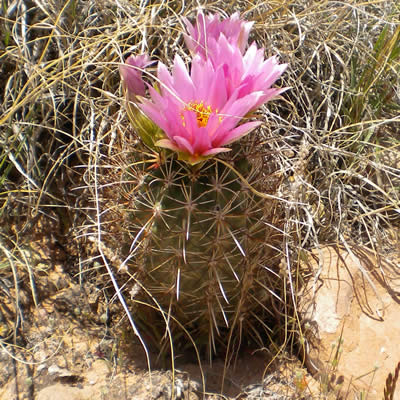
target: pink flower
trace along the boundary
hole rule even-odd
[[[229,43],[225,36],[221,35],[217,41],[211,41],[209,51],[209,58],[214,66],[214,68],[222,67],[227,88],[228,97],[238,88],[240,88],[238,97],[243,97],[255,91],[263,93],[252,110],[257,108],[287,90],[289,88],[270,88],[287,68],[287,64],[279,64],[276,55],[265,60],[263,48],[258,49],[254,42],[243,55],[238,47]]]
[[[205,57],[208,52],[209,44],[213,41],[218,40],[221,34],[225,36],[229,43],[238,47],[241,53],[243,53],[246,47],[250,30],[254,22],[248,22],[240,19],[239,13],[235,13],[229,18],[221,20],[219,14],[213,14],[205,16],[200,11],[195,22],[194,26],[187,18],[183,18],[188,34],[183,35],[187,46],[190,51],[195,54],[199,54]]]
[[[142,55],[128,57],[124,64],[119,66],[120,73],[128,92],[128,97],[130,100],[134,100],[136,96],[145,96],[145,85],[142,79],[142,74],[143,68],[147,67],[152,62],[147,54],[140,54]]]
[[[257,121],[241,123],[243,119],[259,102],[264,93],[259,91],[253,91],[246,94],[241,94],[242,87],[240,86],[228,93],[223,66],[215,68],[210,60],[205,60],[199,56],[194,57],[191,64],[191,72],[189,73],[182,59],[176,55],[171,75],[163,63],[159,62],[158,67],[158,84],[160,92],[149,86],[152,101],[142,98],[139,107],[148,117],[164,131],[166,137],[156,142],[155,145],[177,151],[180,158],[194,164],[220,152],[229,151],[225,146],[247,134],[262,122]]]
[[[203,58],[211,61],[215,69],[223,68],[228,98],[237,88],[241,88],[238,95],[239,98],[254,92],[262,92],[262,95],[254,106],[253,110],[285,91],[288,88],[271,88],[275,81],[280,77],[287,67],[287,64],[279,64],[276,56],[264,60],[264,48],[258,49],[255,42],[245,51],[250,30],[254,22],[246,22],[240,19],[238,13],[233,14],[230,18],[221,20],[218,14],[205,16],[200,12],[194,27],[188,20],[184,19],[189,35],[185,35],[185,40],[190,50]]]
[[[151,100],[143,98],[145,91],[145,85],[141,78],[143,69],[150,63],[147,55],[129,57],[125,65],[119,68],[128,92],[128,99],[135,101],[142,113],[163,131],[164,136],[139,133],[141,137],[146,138],[151,145],[167,148],[179,153],[179,158],[195,164],[217,153],[229,151],[225,146],[247,134],[261,123],[260,121],[244,122],[244,117],[288,88],[270,88],[286,69],[287,64],[279,64],[276,57],[264,58],[264,48],[258,48],[254,42],[246,51],[249,32],[253,23],[241,20],[238,13],[221,21],[217,14],[206,16],[200,13],[194,26],[188,20],[184,19],[189,35],[185,35],[185,40],[193,56],[190,73],[180,57],[176,55],[171,75],[164,63],[158,62],[157,83],[155,88],[148,85]]]

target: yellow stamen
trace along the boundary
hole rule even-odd
[[[188,104],[183,110],[184,111],[194,111],[196,114],[197,123],[198,127],[206,127],[210,116],[213,112],[213,111],[210,105],[206,106],[205,106],[203,101],[199,102],[194,101],[189,103]],[[181,116],[183,126],[187,126],[186,125],[183,114]],[[214,111],[218,113],[218,110]]]

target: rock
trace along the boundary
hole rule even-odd
[[[90,369],[86,372],[85,377],[87,381],[90,385],[93,385],[99,382],[106,382],[107,377],[110,373],[110,368],[108,364],[105,360],[100,359],[95,361],[94,361]]]
[[[60,384],[54,384],[56,385],[49,386],[41,390],[38,394],[36,398],[38,400],[55,400],[53,399],[62,400],[85,400],[88,398],[85,396],[83,396],[82,390],[76,387],[68,386]]]
[[[0,390],[0,399],[2,400],[11,399],[15,399],[17,395],[17,391],[16,389],[17,387],[16,380],[14,377],[13,379],[4,385]]]
[[[59,366],[54,364],[48,367],[48,373],[51,375],[55,375],[59,377],[69,377],[74,375],[72,372],[64,368],[60,368]]]
[[[306,362],[308,369],[316,373],[320,380],[322,390],[335,390],[343,395],[347,392],[357,396],[362,392],[366,393],[369,400],[382,399],[386,380],[389,373],[393,373],[400,359],[400,266],[386,262],[379,263],[375,255],[369,249],[342,249],[331,245],[312,252],[307,263],[317,278],[308,282],[300,297],[299,309],[305,327],[306,349]],[[400,382],[398,382],[393,400],[400,400]]]

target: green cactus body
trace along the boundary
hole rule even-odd
[[[273,315],[272,306],[279,279],[275,272],[279,259],[277,244],[281,239],[277,228],[279,219],[275,202],[258,197],[244,184],[233,169],[214,159],[194,166],[168,157],[164,164],[155,169],[147,170],[136,166],[127,168],[124,181],[133,182],[127,176],[142,177],[133,183],[123,183],[124,198],[128,200],[124,209],[121,220],[125,235],[121,252],[124,258],[128,257],[127,267],[143,288],[135,295],[133,316],[143,331],[161,346],[160,351],[168,351],[169,342],[166,336],[166,326],[168,322],[174,345],[191,344],[187,337],[189,333],[198,348],[207,350],[210,355],[230,346],[238,347],[240,341],[250,336],[260,341],[261,331],[270,329],[264,324]],[[241,150],[237,145],[235,159],[226,161],[247,180],[249,184],[258,187],[264,181],[273,182],[265,176],[261,163],[250,162],[244,146]]]

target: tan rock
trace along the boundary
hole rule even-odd
[[[90,369],[86,372],[85,377],[87,381],[90,385],[93,385],[100,382],[105,383],[107,379],[107,377],[110,373],[110,368],[107,362],[107,361],[99,359],[99,360],[94,361]]]
[[[70,386],[59,384],[54,384],[56,385],[49,386],[43,389],[39,392],[37,396],[37,400],[55,400],[53,399],[62,400],[85,400],[88,398],[85,396],[83,396],[82,390],[78,388]]]
[[[380,264],[372,252],[366,249],[341,249],[327,246],[313,251],[308,263],[317,279],[309,282],[301,297],[300,311],[306,328],[305,336],[307,340],[307,367],[316,373],[327,391],[336,387],[342,394],[347,392],[357,394],[363,392],[368,393],[368,400],[382,399],[386,379],[389,373],[393,372],[400,359],[400,266],[384,262]],[[400,382],[398,382],[394,400],[400,400]]]
[[[9,382],[1,389],[0,390],[0,398],[1,400],[12,399],[16,398],[17,392],[16,388],[17,388],[16,382],[15,378]]]

